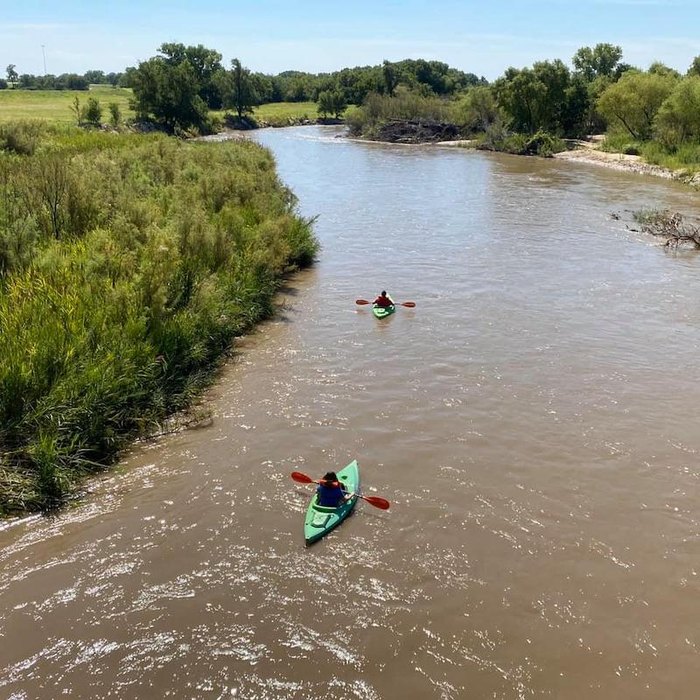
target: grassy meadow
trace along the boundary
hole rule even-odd
[[[0,123],[14,122],[20,120],[42,120],[56,124],[76,124],[76,119],[72,109],[75,97],[79,98],[82,107],[90,96],[98,99],[103,110],[103,120],[108,121],[108,106],[110,102],[118,103],[123,119],[134,117],[128,103],[133,93],[129,88],[115,88],[103,85],[94,85],[87,91],[65,90],[16,90],[12,89],[0,90]]]
[[[90,96],[98,99],[103,110],[103,121],[107,122],[109,118],[108,105],[113,102],[118,104],[124,121],[133,118],[134,114],[128,105],[133,92],[128,88],[117,88],[101,85],[92,85],[89,91],[27,90],[0,90],[0,123],[15,122],[19,120],[41,120],[55,124],[75,124],[76,120],[72,108],[76,95],[80,100],[82,107]],[[283,102],[262,105],[254,108],[254,118],[260,122],[276,126],[280,126],[306,119],[315,120],[318,116],[316,102]],[[226,110],[213,111],[212,115],[224,116]]]
[[[307,119],[314,120],[318,117],[317,108],[317,103],[313,102],[283,102],[279,103],[271,103],[259,106],[255,108],[254,113],[256,120],[265,122],[274,125],[298,121],[302,119]]]
[[[0,517],[60,505],[85,475],[105,467],[130,438],[149,432],[166,416],[185,406],[208,379],[234,338],[273,312],[272,300],[284,275],[313,262],[318,247],[309,223],[296,214],[294,195],[278,180],[271,153],[251,141],[208,143],[177,140],[160,134],[116,134],[34,122],[0,125]]]

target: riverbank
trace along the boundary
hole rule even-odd
[[[553,154],[551,157],[561,161],[586,164],[636,174],[653,176],[684,183],[696,189],[700,189],[700,174],[681,170],[673,170],[645,162],[641,156],[602,151],[600,147],[604,137],[597,136],[588,141],[578,140],[569,142],[570,149]],[[406,140],[372,139],[355,136],[345,136],[346,139],[363,143],[370,143],[406,146],[430,146],[444,148],[477,148],[479,141],[475,139],[463,139],[457,138],[446,140],[433,139],[421,140]],[[248,131],[229,129],[225,129],[215,134],[197,138],[197,140],[219,142],[246,139]],[[330,125],[343,124],[340,120],[331,122],[319,120],[315,124],[305,121],[287,126],[319,125]]]
[[[587,141],[575,141],[569,142],[572,148],[553,155],[555,159],[598,166],[629,173],[648,175],[665,179],[679,181],[696,188],[700,188],[700,173],[690,173],[685,170],[674,170],[645,162],[641,156],[610,152],[600,150],[604,138],[599,136]]]
[[[85,477],[109,465],[131,439],[156,431],[164,418],[187,406],[211,377],[236,338],[273,313],[273,297],[287,274],[313,263],[318,247],[309,222],[296,213],[294,195],[279,181],[270,152],[248,140],[211,145],[152,135],[103,133],[61,128],[18,128],[11,141],[23,156],[6,160],[0,191],[7,216],[0,238],[0,517],[60,506]]]

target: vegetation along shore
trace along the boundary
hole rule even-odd
[[[271,313],[273,295],[285,274],[312,263],[318,248],[309,223],[296,215],[294,195],[278,181],[271,153],[249,141],[210,144],[172,139],[160,134],[118,134],[30,124],[0,126],[0,502],[0,516],[52,507],[62,502],[83,476],[110,462],[128,439],[151,431],[164,417],[187,404],[196,390],[207,380],[234,338]]]
[[[312,263],[318,247],[309,223],[296,215],[293,195],[279,182],[270,153],[245,139],[227,143],[196,143],[188,138],[268,125],[345,121],[350,137],[399,143],[448,143],[523,155],[554,156],[680,179],[697,186],[700,175],[700,56],[683,75],[658,62],[643,70],[624,63],[620,47],[605,43],[577,50],[569,66],[559,59],[509,69],[494,82],[439,62],[410,59],[319,74],[289,71],[274,76],[253,72],[235,58],[227,68],[217,50],[167,42],[149,59],[116,74],[89,70],[85,75],[37,76],[22,74],[11,64],[0,82],[0,516],[61,504],[83,476],[112,461],[126,440],[148,432],[162,418],[184,406],[210,374],[235,337],[272,312],[272,296],[286,273]],[[645,222],[671,239],[698,244],[697,231],[671,215]]]

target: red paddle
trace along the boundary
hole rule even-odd
[[[416,307],[416,303],[412,301],[408,301],[406,302],[395,302],[394,306],[395,305],[400,305],[405,307],[412,308]],[[365,305],[372,304],[373,302],[363,299],[357,299],[355,303],[359,305]]]
[[[390,502],[384,498],[372,496],[365,496],[356,492],[355,495],[361,498],[377,508],[388,510],[390,507]],[[294,470],[291,474],[292,479],[297,482],[306,484],[313,483],[317,484],[320,482],[315,480],[305,474]]]

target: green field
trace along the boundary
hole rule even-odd
[[[134,114],[129,107],[129,101],[133,92],[128,88],[114,88],[110,86],[93,85],[89,91],[53,90],[0,90],[0,123],[22,120],[42,120],[58,124],[75,124],[75,116],[71,108],[77,95],[82,106],[86,105],[88,97],[96,97],[102,106],[104,123],[109,120],[108,104],[114,102],[119,105],[123,119],[133,118]],[[266,104],[255,108],[254,117],[260,122],[275,125],[283,125],[305,119],[315,120],[318,116],[316,102],[283,102]],[[229,110],[212,112],[222,117]]]
[[[75,116],[71,109],[76,95],[84,107],[89,97],[97,97],[103,109],[103,121],[109,121],[109,103],[114,102],[118,104],[124,119],[134,116],[129,107],[129,100],[133,94],[130,88],[114,88],[110,86],[91,86],[90,91],[54,90],[16,90],[12,89],[0,90],[0,122],[9,122],[19,120],[42,120],[59,124],[75,124]]]
[[[256,119],[271,122],[290,119],[294,120],[302,118],[316,119],[318,116],[316,102],[283,102],[266,104],[255,108],[254,115]]]

